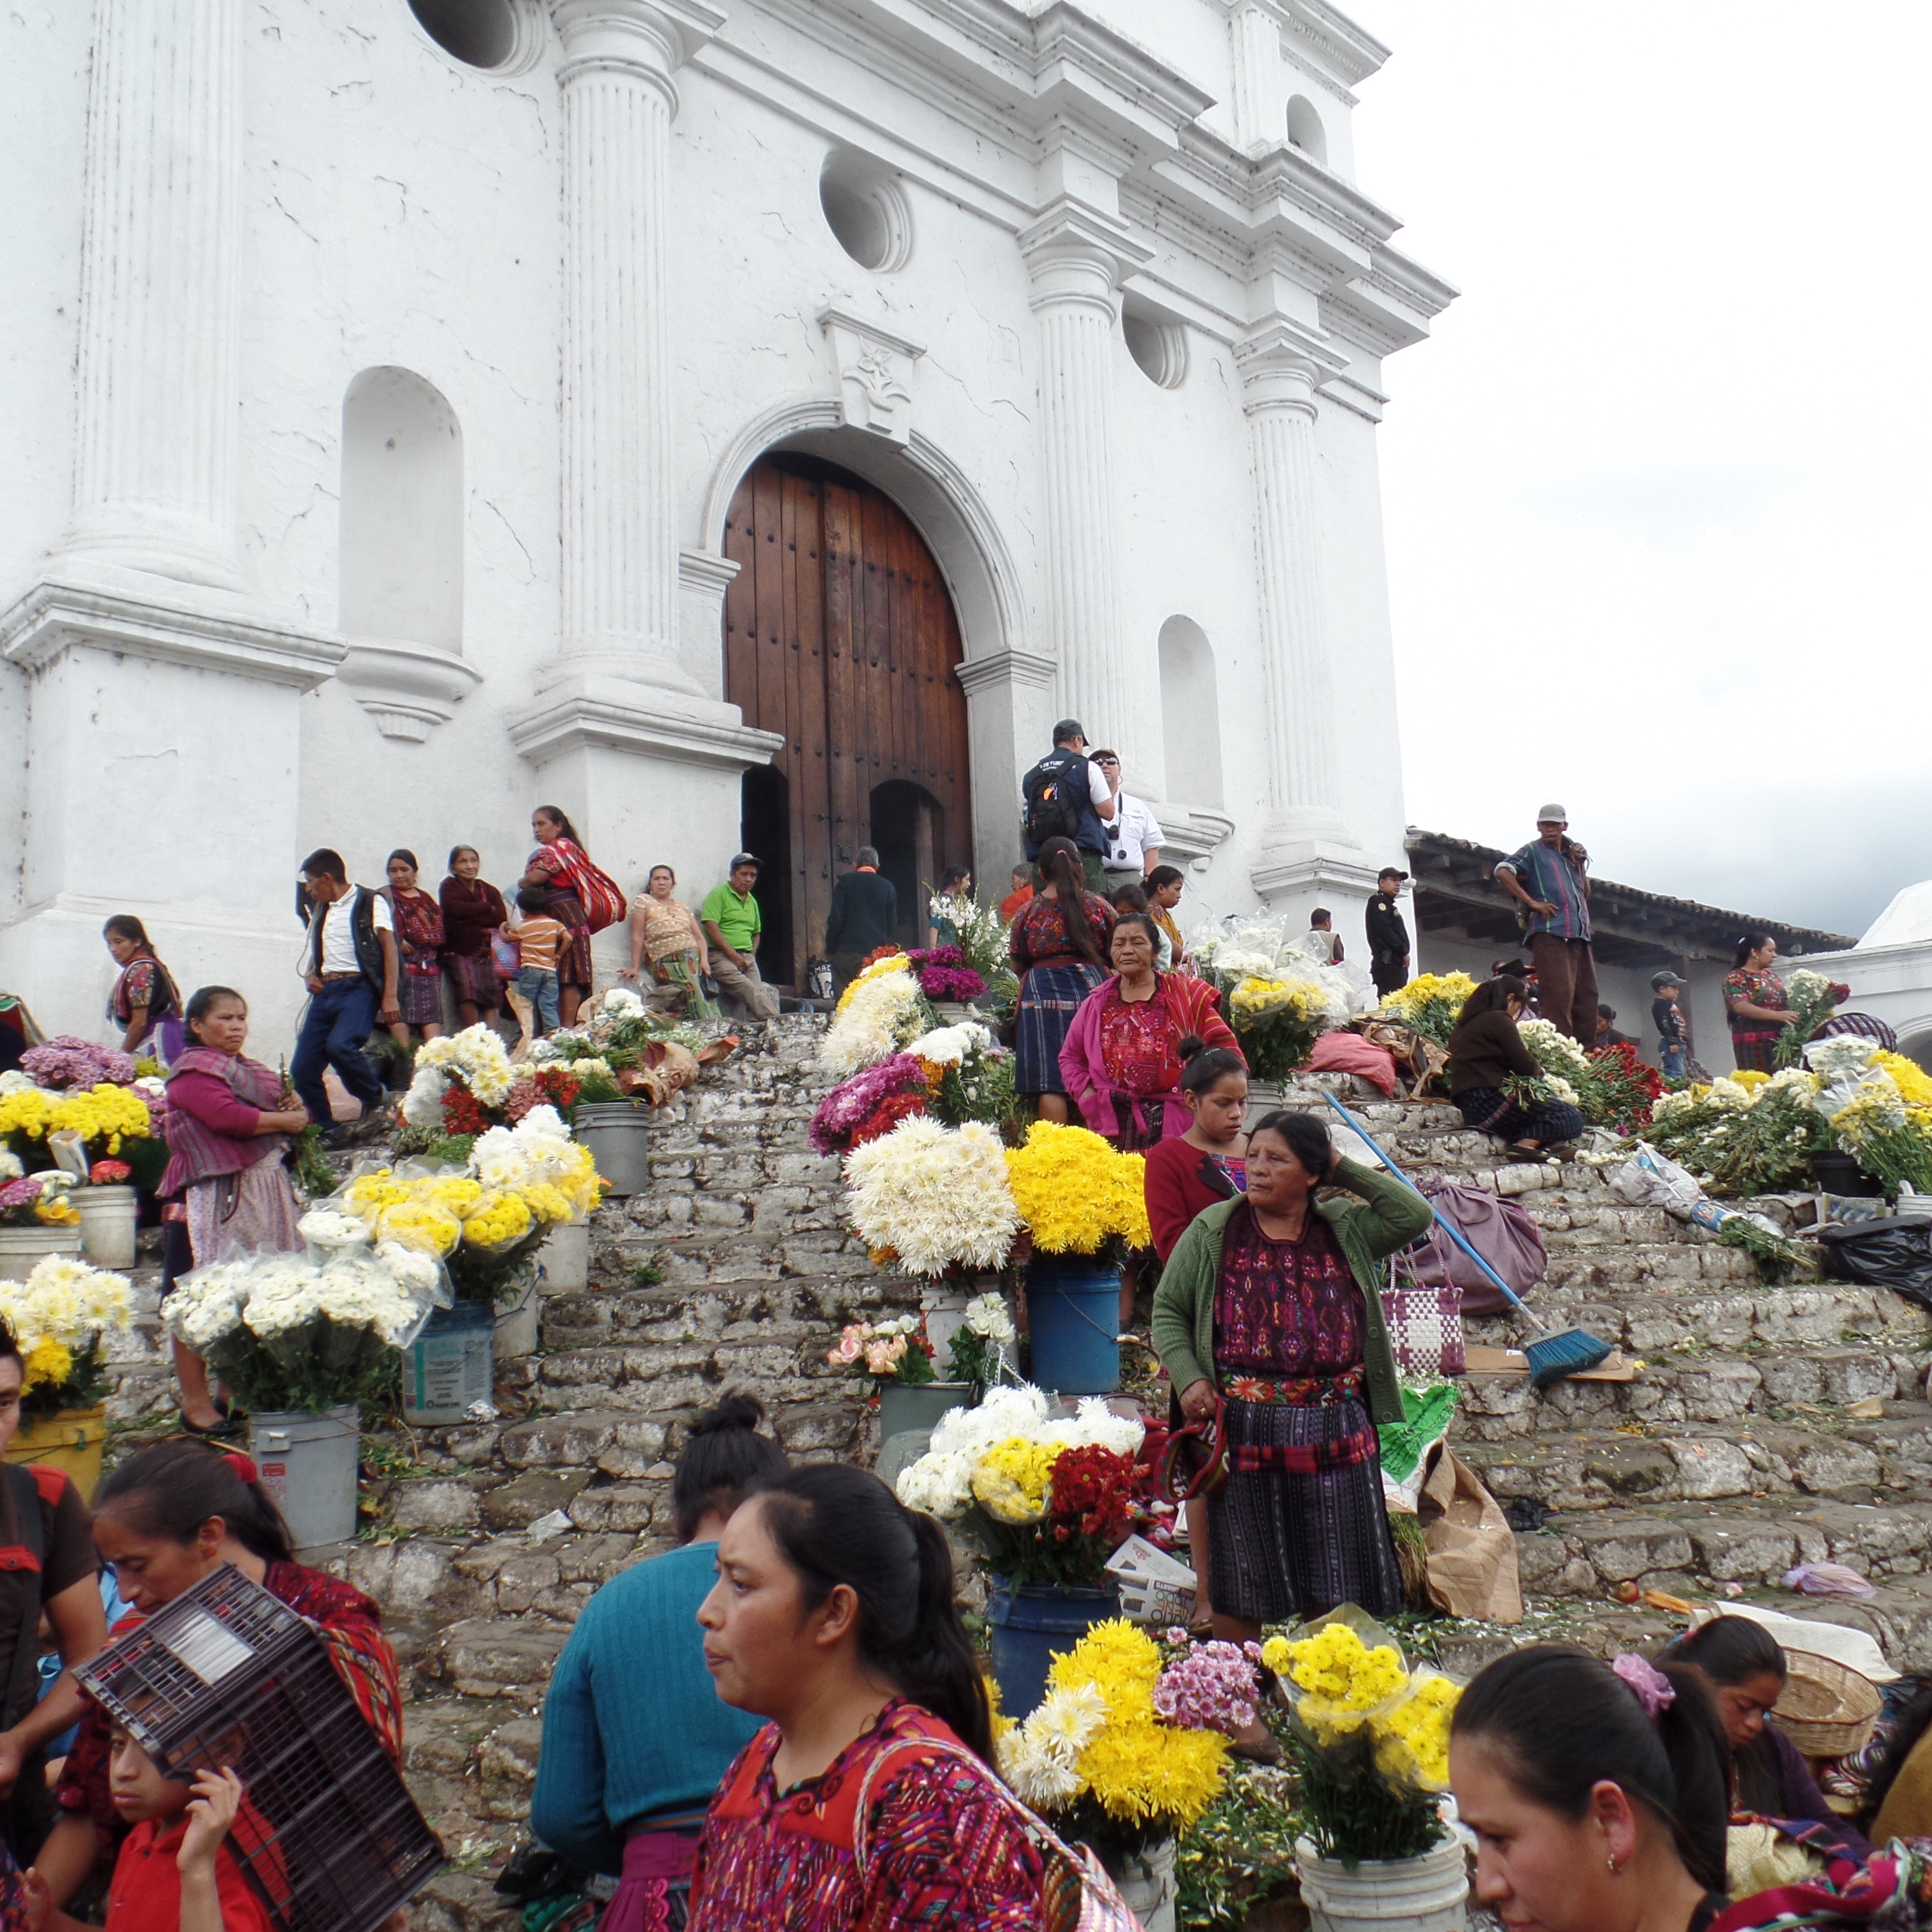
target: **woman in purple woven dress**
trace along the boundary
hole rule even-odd
[[[388,1029],[398,1046],[408,1052],[412,1027],[418,1030],[424,1041],[440,1036],[444,1030],[442,983],[445,924],[439,898],[419,886],[418,862],[413,852],[400,848],[390,854],[386,866],[388,884],[383,893],[391,906],[399,953],[398,988],[398,1019]]]

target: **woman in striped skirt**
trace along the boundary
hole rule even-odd
[[[1382,1260],[1426,1232],[1434,1216],[1424,1198],[1389,1175],[1340,1157],[1320,1120],[1284,1109],[1267,1114],[1249,1136],[1245,1196],[1205,1208],[1174,1246],[1155,1296],[1152,1337],[1190,1420],[1205,1420],[1222,1404],[1229,1474],[1209,1505],[1209,1588],[1216,1636],[1237,1642],[1256,1638],[1265,1622],[1316,1616],[1348,1601],[1381,1616],[1402,1608],[1402,1588],[1383,1500],[1376,1424],[1403,1418],[1396,1367],[1381,1308]],[[1316,1199],[1318,1187],[1344,1190],[1358,1200]]]
[[[1021,982],[1016,1040],[1016,1084],[1018,1094],[1036,1098],[1040,1118],[1065,1124],[1070,1109],[1059,1056],[1076,1016],[1087,997],[1109,976],[1108,949],[1117,916],[1106,900],[1085,889],[1081,856],[1070,840],[1056,837],[1043,842],[1036,860],[1043,890],[1018,914],[1010,931],[1010,957]]]

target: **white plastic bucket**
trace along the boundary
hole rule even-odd
[[[80,1229],[85,1258],[96,1267],[117,1270],[130,1269],[136,1264],[138,1196],[134,1186],[123,1184],[92,1186],[73,1190],[69,1197],[80,1216]]]
[[[26,1280],[39,1262],[50,1255],[81,1256],[84,1251],[82,1228],[70,1224],[62,1226],[36,1226],[0,1228],[0,1279]]]
[[[1430,1852],[1407,1860],[1360,1862],[1352,1871],[1338,1862],[1319,1857],[1310,1840],[1297,1841],[1296,1860],[1304,1900],[1311,1915],[1312,1932],[1357,1932],[1359,1928],[1378,1932],[1464,1932],[1468,1886],[1464,1847],[1452,1835]]]
[[[627,1196],[648,1191],[651,1183],[650,1162],[650,1111],[647,1107],[634,1102],[580,1102],[573,1117],[574,1137],[591,1151],[597,1172],[614,1196]]]
[[[521,1358],[533,1353],[538,1342],[541,1303],[538,1279],[533,1274],[515,1302],[507,1307],[499,1307],[494,1318],[494,1354],[497,1360]]]
[[[356,1534],[360,1410],[347,1404],[315,1414],[296,1412],[261,1412],[250,1418],[250,1450],[266,1489],[282,1510],[296,1547],[304,1549],[352,1540]]]
[[[1108,1869],[1126,1904],[1146,1932],[1176,1932],[1178,1892],[1175,1871],[1177,1844],[1171,1835],[1138,1852],[1108,1862]]]
[[[485,1304],[462,1301],[452,1310],[434,1310],[422,1332],[404,1353],[403,1411],[406,1420],[417,1425],[451,1425],[464,1421],[472,1404],[490,1400],[493,1386],[494,1313]]]
[[[588,1286],[590,1229],[588,1222],[565,1223],[554,1226],[539,1247],[537,1257],[542,1267],[545,1293],[580,1292]]]

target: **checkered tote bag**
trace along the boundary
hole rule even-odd
[[[1400,1376],[1404,1380],[1430,1380],[1465,1372],[1466,1364],[1462,1323],[1462,1290],[1451,1282],[1430,1286],[1416,1282],[1405,1255],[1391,1259],[1390,1285],[1381,1293],[1382,1310]]]

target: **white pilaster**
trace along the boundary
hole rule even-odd
[[[1142,785],[1152,790],[1143,751],[1157,756],[1136,724],[1136,681],[1121,631],[1111,423],[1115,291],[1122,274],[1150,257],[1118,220],[1070,200],[1061,200],[1018,236],[1031,278],[1030,304],[1039,323],[1045,541],[1049,647],[1060,664],[1061,710],[1121,752]]]
[[[679,546],[673,496],[671,446],[676,413],[670,374],[670,320],[665,256],[670,125],[676,109],[675,70],[722,23],[723,13],[704,0],[560,0],[554,13],[566,55],[560,74],[563,107],[565,248],[562,457],[562,638],[554,674],[597,674],[686,694],[698,689],[679,662]]]
[[[1312,332],[1278,317],[1250,332],[1235,347],[1243,381],[1256,493],[1256,562],[1269,752],[1269,818],[1256,883],[1264,895],[1297,878],[1306,865],[1331,848],[1356,844],[1339,809],[1334,694],[1322,590],[1314,456],[1318,386],[1342,362]]]
[[[1271,12],[1258,0],[1233,0],[1230,17],[1232,98],[1238,146],[1250,154],[1281,145],[1286,139],[1285,104],[1280,26]]]
[[[62,568],[106,565],[230,591],[238,590],[234,506],[242,208],[242,0],[97,0],[88,120],[76,471],[73,520],[60,550]]]

